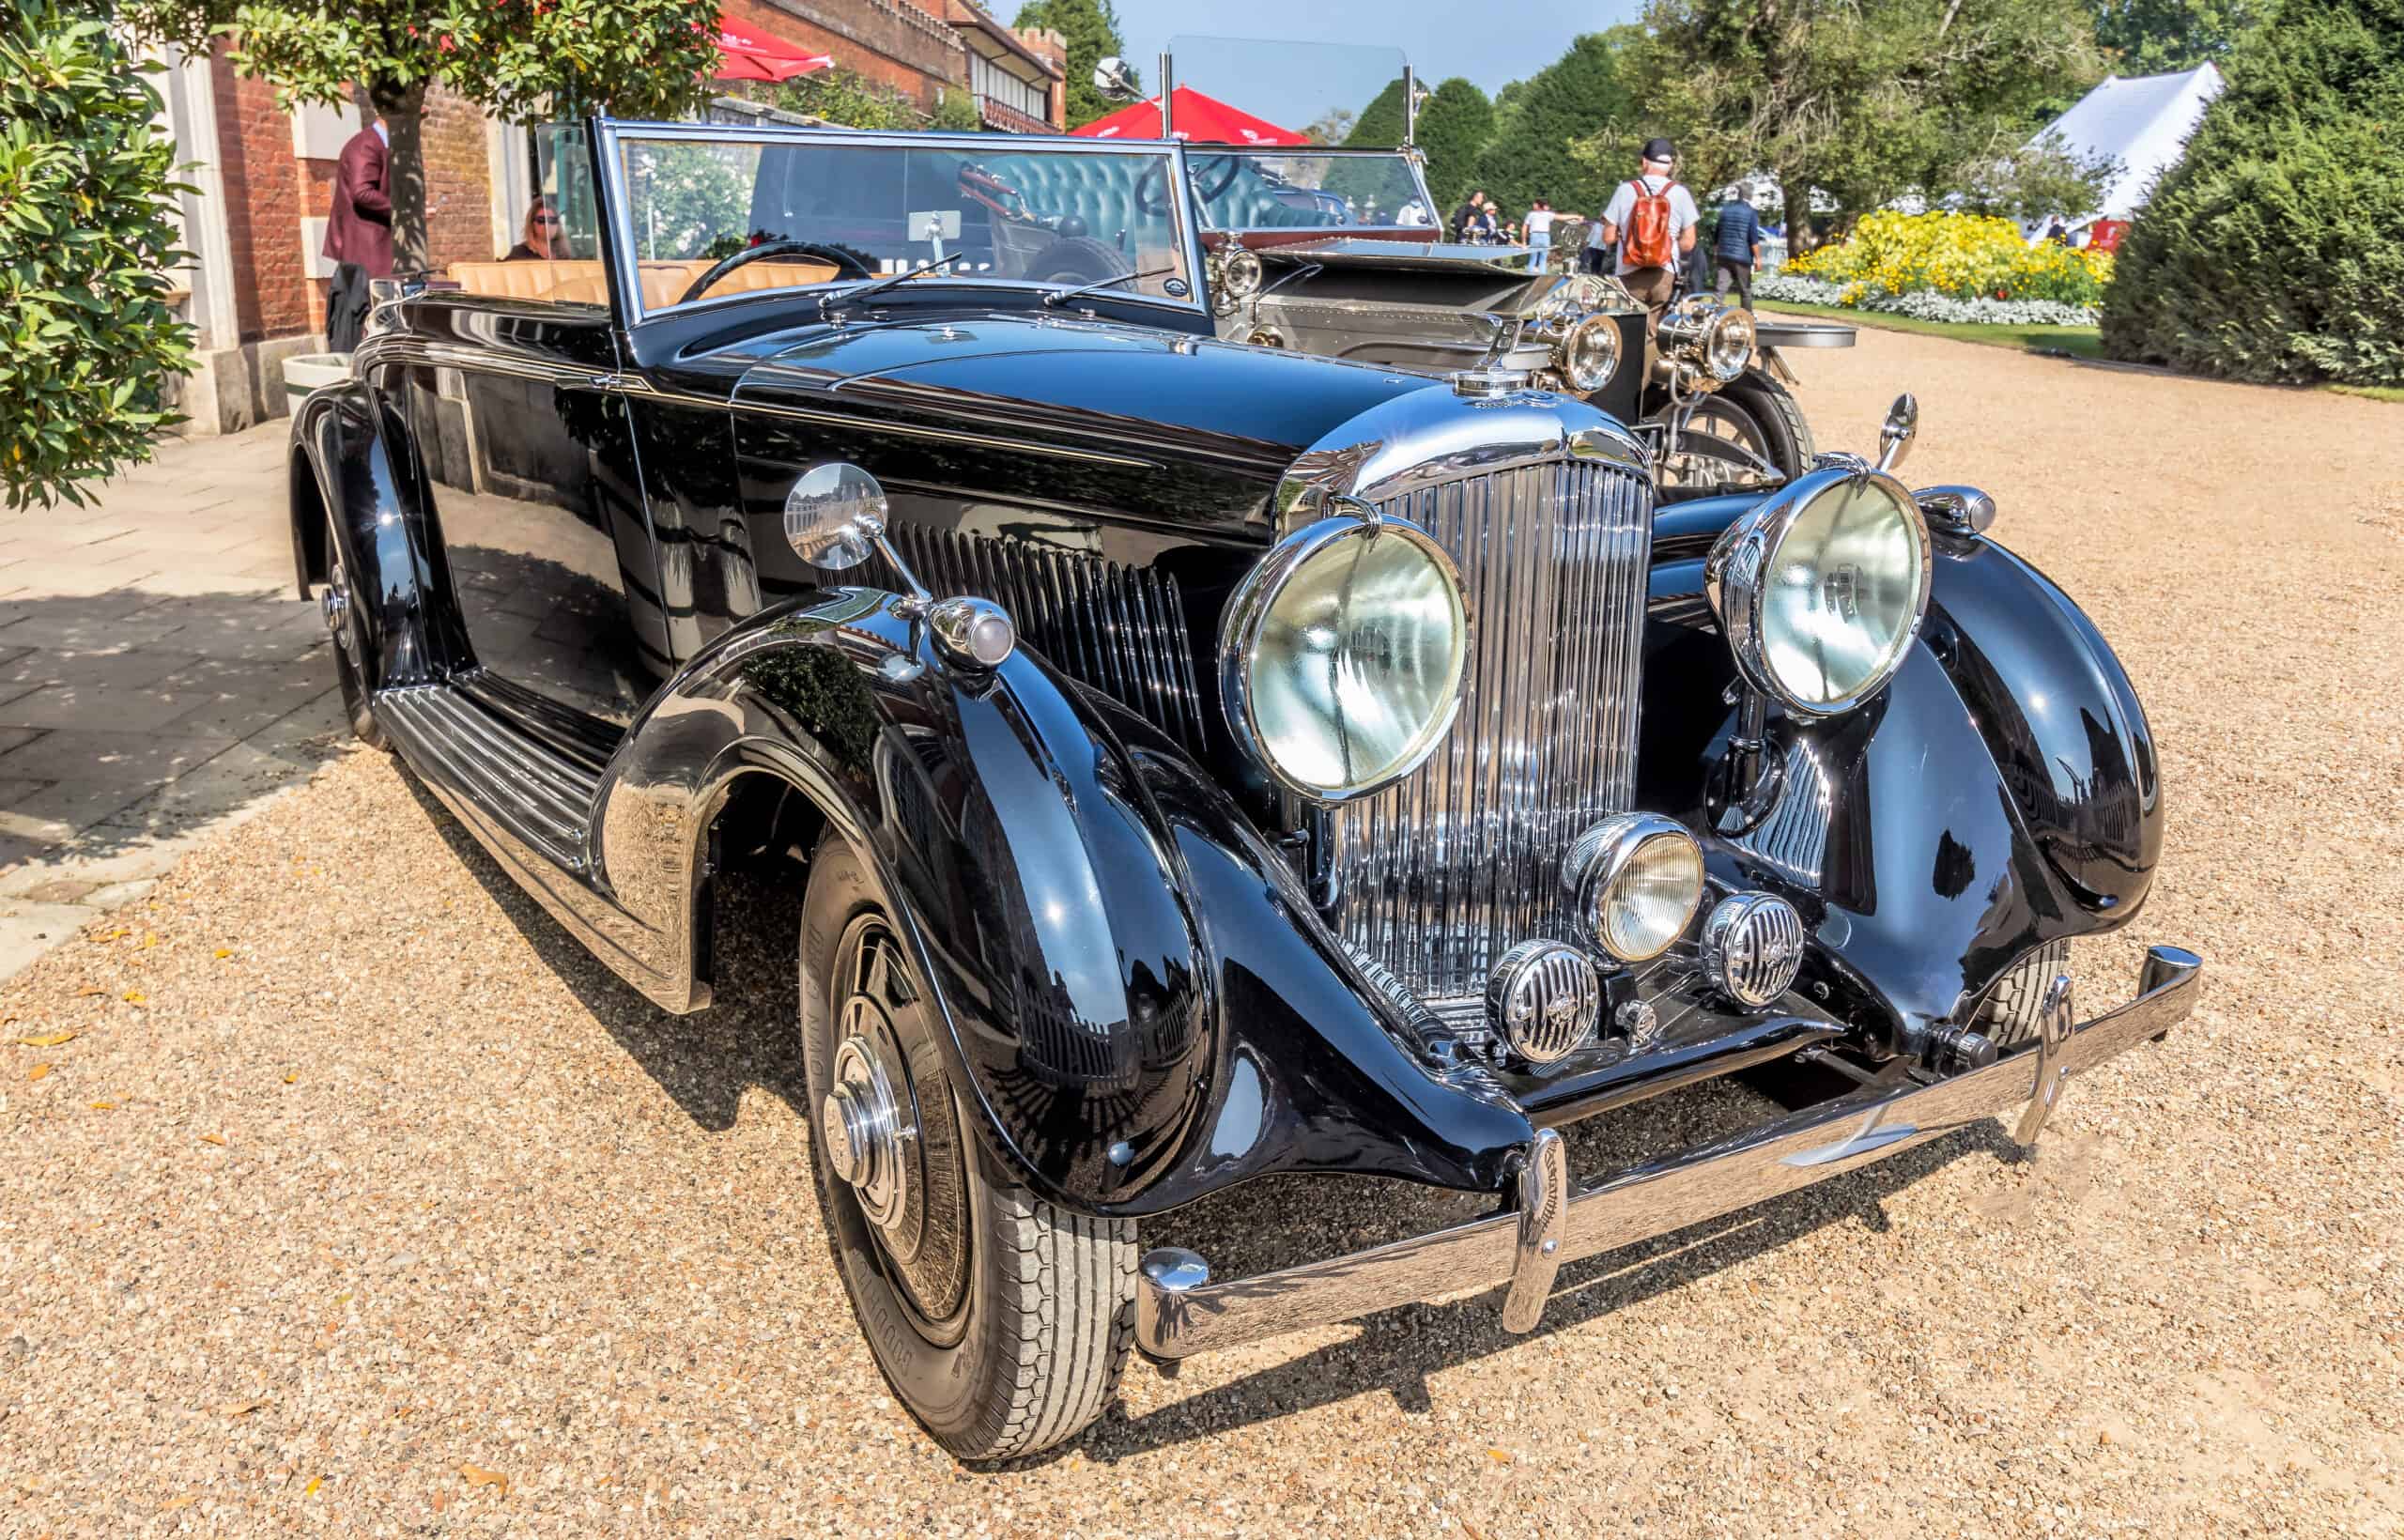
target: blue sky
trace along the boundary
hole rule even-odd
[[[1526,77],[1558,57],[1575,36],[1635,18],[1641,0],[1217,0],[1197,7],[1192,0],[1114,0],[1130,57],[1151,88],[1159,52],[1178,38],[1179,80],[1286,126],[1300,128],[1331,104],[1357,107],[1396,72],[1405,55],[1427,83],[1461,74],[1491,93],[1510,81]],[[1197,41],[1202,34],[1217,39],[1274,39],[1358,50],[1348,55],[1330,48],[1278,52]]]

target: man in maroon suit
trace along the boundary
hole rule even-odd
[[[388,155],[385,125],[372,119],[341,149],[323,253],[337,263],[330,296],[328,326],[330,349],[338,352],[352,351],[360,340],[369,304],[368,279],[390,276],[393,270],[392,208],[387,178]]]

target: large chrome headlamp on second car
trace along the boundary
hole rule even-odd
[[[1441,545],[1413,524],[1382,516],[1367,502],[1338,497],[1339,512],[1287,535],[1245,578],[1230,599],[1222,633],[1221,679],[1229,721],[1241,742],[1285,788],[1318,802],[1341,803],[1369,794],[1416,769],[1444,737],[1457,710],[1469,652],[1469,613],[1458,573]]]
[[[1573,275],[1550,292],[1526,325],[1525,339],[1544,346],[1549,352],[1538,383],[1585,396],[1604,388],[1616,375],[1624,361],[1618,316],[1599,310],[1607,292],[1595,279]]]
[[[1732,309],[1703,296],[1691,295],[1666,313],[1658,327],[1659,368],[1670,376],[1664,381],[1684,396],[1708,392],[1737,380],[1754,362],[1757,336],[1751,316],[1742,309]]]

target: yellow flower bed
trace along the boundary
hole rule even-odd
[[[2096,305],[2113,274],[2113,256],[2045,242],[2029,246],[2012,221],[1998,217],[1943,212],[1911,215],[1883,210],[1863,216],[1846,240],[1822,247],[1788,262],[1782,270],[1845,285],[1842,303],[1852,305],[1885,295],[1927,291],[1960,299],[2050,300],[2078,305]]]

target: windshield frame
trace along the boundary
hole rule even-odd
[[[832,296],[871,280],[851,276],[774,289],[735,290],[658,309],[645,309],[629,254],[637,250],[624,150],[626,141],[860,146],[865,148],[957,149],[989,155],[1027,150],[1163,159],[1174,244],[1190,294],[1183,300],[1132,289],[1096,291],[1080,300],[1152,306],[1183,317],[1209,316],[1209,282],[1199,222],[1181,142],[967,132],[869,131],[774,124],[748,125],[603,118],[593,120],[594,179],[605,206],[600,223],[609,292],[619,324],[627,330],[765,299],[791,301]],[[951,290],[963,288],[1034,297],[1074,288],[1075,285],[937,271],[879,295],[879,303],[921,285]]]
[[[1423,205],[1430,211],[1431,223],[1425,225],[1365,224],[1223,226],[1205,223],[1200,199],[1188,183],[1188,199],[1194,210],[1194,223],[1216,237],[1271,233],[1321,235],[1331,232],[1394,231],[1425,230],[1441,232],[1445,212],[1436,207],[1425,182],[1421,156],[1414,149],[1399,146],[1278,146],[1239,145],[1194,141],[1189,146],[1196,158],[1228,152],[1265,157],[1307,157],[1322,159],[1357,159],[1382,158],[1401,161],[1408,168]]]

